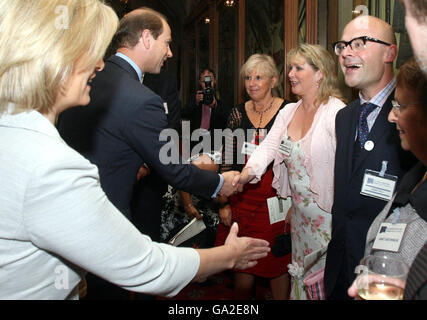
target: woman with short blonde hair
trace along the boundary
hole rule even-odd
[[[270,78],[279,78],[279,73],[276,64],[271,56],[266,54],[254,54],[248,58],[248,59],[242,67],[240,71],[240,75],[243,79],[249,75],[253,71],[258,70],[262,70],[264,75]]]
[[[273,95],[273,91],[277,85],[279,73],[272,57],[266,54],[252,54],[242,67],[240,73],[243,78],[246,92],[249,97],[248,101],[238,105],[231,110],[227,123],[227,133],[225,137],[225,145],[223,149],[223,163],[221,167],[222,172],[232,170],[242,171],[244,163],[240,163],[239,159],[249,159],[252,150],[257,148],[268,136],[278,114],[287,107],[287,102],[281,98]],[[274,197],[276,193],[272,186],[272,167],[269,167],[259,184],[243,188],[243,192],[229,197],[222,197],[219,213],[221,222],[218,226],[216,244],[222,244],[233,222],[237,222],[240,227],[240,234],[263,239],[269,242],[271,246],[276,242],[276,238],[283,234],[285,227],[284,220],[270,223],[268,199]],[[288,298],[290,280],[285,266],[291,261],[289,252],[280,256],[275,256],[272,251],[254,267],[243,270],[234,270],[233,298],[237,300],[248,300],[253,298],[256,279],[260,277],[268,279],[273,300],[283,300]],[[245,145],[235,137],[233,132],[244,132]]]

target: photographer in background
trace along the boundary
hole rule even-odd
[[[227,114],[219,98],[219,95],[216,89],[216,81],[215,74],[211,69],[207,68],[200,73],[199,80],[200,86],[196,92],[195,99],[190,102],[182,112],[182,120],[190,120],[190,133],[197,129],[202,129],[206,130],[205,134],[210,136],[211,145],[208,151],[207,145],[202,152],[209,152],[214,150],[214,139],[213,137],[214,129],[224,129],[226,125]],[[196,141],[191,141],[191,150],[196,145],[203,141],[203,135]]]

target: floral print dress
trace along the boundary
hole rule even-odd
[[[310,188],[310,180],[304,164],[305,158],[302,148],[303,139],[295,142],[289,139],[286,134],[285,138],[291,143],[292,147],[290,154],[284,158],[285,163],[287,167],[290,187],[292,194],[291,236],[292,240],[292,264],[288,265],[288,270],[292,277],[292,282],[291,299],[296,300],[304,300],[308,299],[306,290],[303,281],[308,275],[324,267],[326,259],[326,250],[331,237],[331,224],[332,218],[331,214],[319,208],[314,199],[314,195]]]

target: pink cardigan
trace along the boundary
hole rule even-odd
[[[310,180],[310,189],[315,195],[315,200],[319,207],[323,210],[330,213],[332,208],[334,187],[334,170],[336,143],[335,126],[335,118],[338,111],[345,106],[344,102],[334,97],[330,97],[329,101],[325,104],[321,105],[316,113],[311,127],[304,138],[302,138],[302,146],[305,157],[304,164],[307,170]],[[273,125],[267,136],[257,149],[252,154],[245,167],[250,168],[249,173],[256,176],[250,183],[257,183],[265,172],[269,164],[274,160],[273,169],[274,176],[272,186],[276,189],[279,196],[286,198],[291,195],[287,171],[284,161],[284,155],[278,152],[278,148],[283,138],[285,131],[294,115],[297,108],[302,104],[301,100],[296,103],[292,103],[287,105],[279,112]]]

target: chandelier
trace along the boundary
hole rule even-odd
[[[233,0],[226,0],[225,3],[225,5],[229,7],[233,7],[235,3],[235,1]]]

